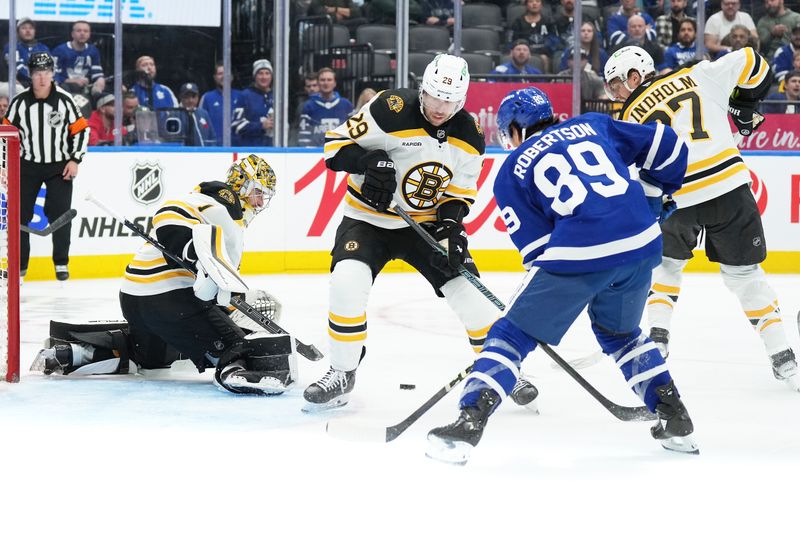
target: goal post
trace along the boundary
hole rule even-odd
[[[20,304],[19,295],[20,224],[19,183],[20,156],[19,135],[14,126],[0,125],[0,325],[0,379],[10,382],[18,382],[20,377],[20,342],[19,329],[20,317],[19,308]]]

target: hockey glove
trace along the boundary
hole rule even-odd
[[[384,150],[373,150],[360,158],[360,164],[365,168],[364,179],[361,189],[361,195],[368,203],[380,212],[386,211],[390,205],[397,185],[394,163]]]
[[[211,301],[216,295],[217,305],[226,306],[230,305],[231,292],[225,290],[221,290],[214,280],[209,276],[198,262],[197,265],[197,273],[193,288],[196,297],[203,301]]]
[[[669,195],[665,197],[647,197],[647,201],[654,216],[660,224],[667,220],[672,213],[677,209],[677,205]]]
[[[464,226],[460,223],[451,219],[446,219],[439,222],[434,223],[432,229],[431,234],[447,251],[446,255],[434,251],[430,260],[431,265],[445,273],[451,273],[465,263],[467,252],[468,239]]]
[[[741,136],[748,136],[764,122],[765,118],[761,113],[757,111],[757,102],[730,99],[728,111]]]

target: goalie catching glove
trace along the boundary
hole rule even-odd
[[[730,98],[728,110],[735,125],[742,136],[748,136],[764,122],[765,118],[757,109],[758,103],[754,101],[747,101]]]
[[[364,168],[364,178],[361,190],[362,197],[378,211],[383,212],[387,210],[392,200],[397,184],[394,163],[385,150],[374,150],[363,155],[360,159],[360,163]]]

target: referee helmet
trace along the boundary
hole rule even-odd
[[[47,52],[37,52],[32,54],[31,53],[28,63],[28,67],[31,74],[36,71],[54,71],[54,67],[55,65],[53,57]]]

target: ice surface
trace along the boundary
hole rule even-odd
[[[649,435],[647,424],[619,422],[538,351],[522,366],[541,391],[538,417],[507,402],[496,414],[466,467],[449,467],[424,458],[426,431],[456,418],[457,389],[392,444],[365,444],[337,440],[324,433],[327,419],[347,417],[385,427],[404,418],[470,362],[472,356],[460,323],[418,275],[388,274],[378,277],[370,302],[368,349],[351,402],[344,410],[316,415],[301,414],[302,389],[327,369],[327,362],[301,361],[301,380],[291,394],[270,398],[236,396],[215,390],[209,376],[185,369],[145,376],[53,377],[24,373],[20,385],[0,384],[0,559],[286,558],[417,559],[482,558],[784,558],[795,557],[799,494],[795,477],[800,467],[800,396],[774,379],[760,343],[733,297],[716,274],[687,276],[673,327],[670,367],[694,420],[701,456],[684,456],[663,450]],[[22,362],[27,367],[47,334],[48,320],[119,319],[116,281],[27,282],[23,287]],[[284,301],[284,327],[326,352],[327,276],[286,275],[248,278],[248,284],[265,288]],[[581,372],[611,399],[622,404],[639,404],[606,358]],[[772,275],[769,280],[778,293],[791,343],[799,349],[794,317],[800,305],[800,276]],[[597,349],[585,319],[580,320],[557,349],[567,358],[587,356]],[[484,281],[498,296],[509,298],[521,276],[514,274],[484,274]],[[399,383],[416,384],[416,391],[399,390]]]

